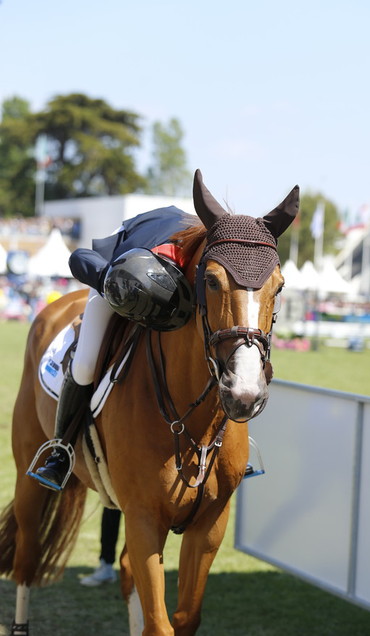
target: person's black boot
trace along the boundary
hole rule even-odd
[[[57,409],[56,418],[55,439],[45,444],[46,448],[53,448],[53,452],[46,460],[44,466],[40,467],[34,472],[30,468],[27,474],[37,480],[42,485],[58,491],[62,490],[68,478],[74,463],[74,453],[72,444],[74,444],[76,435],[70,441],[67,445],[62,444],[62,439],[73,418],[77,412],[83,413],[83,409],[86,408],[92,395],[93,385],[80,385],[73,379],[69,366],[65,374]],[[38,458],[41,448],[35,458]]]
[[[54,490],[62,490],[65,478],[71,466],[71,462],[69,454],[63,447],[56,445],[51,455],[46,460],[44,466],[38,468],[34,476],[39,482],[41,484]]]

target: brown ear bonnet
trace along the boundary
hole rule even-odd
[[[207,242],[203,256],[204,261],[212,259],[220,263],[232,276],[238,285],[249,288],[260,289],[280,262],[277,250],[277,239],[289,226],[294,219],[299,209],[299,186],[295,187],[281,204],[262,218],[256,218],[245,215],[233,215],[226,212],[214,198],[203,183],[201,173],[198,169],[195,173],[193,193],[195,210],[207,229]]]

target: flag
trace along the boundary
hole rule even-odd
[[[322,237],[324,228],[324,220],[325,206],[323,202],[319,202],[313,215],[310,227],[312,237],[316,240]]]

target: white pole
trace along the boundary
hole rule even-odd
[[[316,269],[320,270],[322,265],[323,253],[324,228],[325,212],[325,206],[324,202],[320,202],[317,207],[312,221],[311,228],[312,234],[315,240],[314,245],[314,264]]]
[[[37,138],[34,153],[37,165],[35,178],[36,182],[35,199],[35,215],[38,216],[42,215],[43,211],[46,173],[47,157],[47,135],[42,134]]]
[[[45,179],[45,170],[42,168],[37,170],[36,175],[36,179],[35,202],[35,216],[40,216],[43,214],[44,206]]]
[[[299,228],[293,221],[291,236],[290,246],[289,259],[294,262],[294,263],[297,267],[298,264],[298,259],[299,237]]]

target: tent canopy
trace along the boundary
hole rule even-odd
[[[285,284],[286,288],[307,291],[315,291],[327,294],[331,293],[344,294],[349,294],[354,291],[352,285],[343,278],[336,269],[332,259],[325,259],[322,270],[318,272],[311,261],[306,261],[299,271],[293,261],[288,260],[284,265],[282,269],[282,273],[285,279]]]
[[[306,290],[310,290],[315,291],[319,289],[320,281],[320,276],[316,269],[311,261],[306,261],[302,267],[300,271],[302,278],[302,285],[301,289]]]
[[[54,228],[51,232],[44,246],[33,256],[29,259],[28,268],[28,273],[31,276],[46,277],[55,277],[72,278],[72,276],[68,263],[71,252],[65,244],[59,229]]]
[[[352,285],[341,276],[337,270],[332,260],[325,260],[322,271],[320,272],[319,285],[319,290],[323,292],[330,293],[348,294],[352,292]]]
[[[285,287],[288,289],[303,290],[303,279],[301,273],[295,264],[292,260],[287,260],[281,270],[281,271],[285,281]]]

